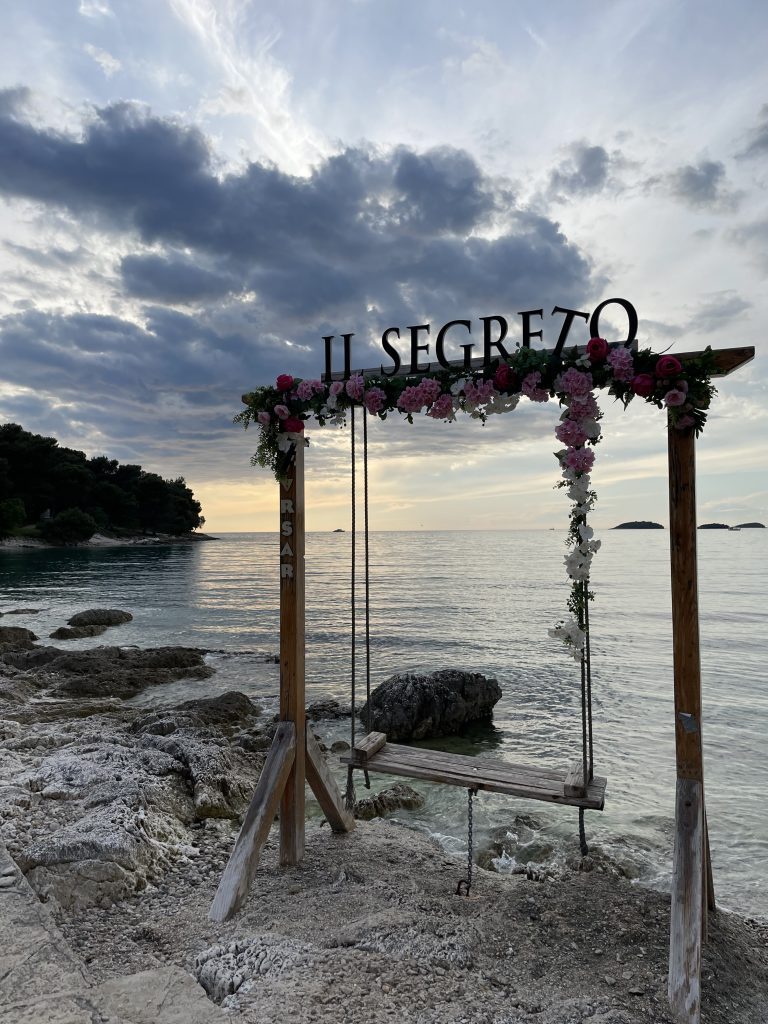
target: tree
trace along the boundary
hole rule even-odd
[[[39,527],[44,540],[56,544],[72,544],[88,540],[96,531],[97,525],[93,517],[78,508],[69,508],[60,513],[54,519],[43,521]]]
[[[15,530],[23,526],[25,522],[26,514],[23,502],[18,498],[9,498],[0,502],[0,539],[8,536]]]

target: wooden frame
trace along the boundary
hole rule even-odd
[[[674,1016],[684,1024],[699,1024],[701,951],[706,932],[707,912],[715,910],[704,792],[696,533],[695,438],[692,430],[668,429],[668,447],[676,763],[675,834],[671,904],[668,996]],[[220,883],[209,915],[213,920],[227,920],[243,902],[276,811],[280,806],[280,864],[299,864],[304,854],[304,785],[309,782],[334,832],[352,830],[354,820],[344,807],[340,793],[313,736],[306,730],[304,680],[304,447],[295,444],[288,478],[280,489],[281,580],[280,599],[280,721],[258,785]],[[754,358],[754,348],[744,347],[715,351],[715,376],[726,376]],[[677,356],[683,363],[702,354],[694,351]],[[379,367],[362,374],[377,377]],[[369,756],[382,756],[383,744]]]

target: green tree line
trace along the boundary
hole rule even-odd
[[[159,533],[182,535],[202,525],[201,506],[183,478],[167,480],[136,465],[123,465],[105,456],[87,457],[84,452],[59,446],[55,438],[32,434],[16,424],[0,424],[0,538],[27,527],[34,527],[43,538],[55,543],[66,543],[87,539],[98,530],[116,533]]]

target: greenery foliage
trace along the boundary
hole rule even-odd
[[[144,471],[139,465],[121,464],[105,456],[89,458],[81,451],[61,447],[56,439],[30,433],[17,424],[0,424],[0,536],[7,535],[26,524],[39,524],[41,535],[56,543],[72,543],[74,534],[87,534],[76,539],[85,540],[98,530],[125,534],[138,532],[182,535],[204,524],[201,507],[182,477],[167,481],[157,474]]]

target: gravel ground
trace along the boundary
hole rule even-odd
[[[235,835],[232,824],[208,820],[193,831],[196,855],[179,862],[160,885],[105,909],[90,908],[61,923],[63,931],[98,981],[172,963],[194,974],[215,1002],[244,1022],[382,1022],[400,1018],[418,1024],[509,1024],[513,1022],[629,1024],[671,1022],[666,1003],[669,897],[596,872],[576,872],[564,878],[540,882],[478,870],[470,899],[454,895],[460,866],[420,834],[381,819],[360,823],[353,834],[341,837],[318,825],[308,825],[306,860],[297,868],[279,869],[274,829],[245,907],[227,924],[210,923],[206,914]],[[768,928],[720,912],[711,919],[702,973],[704,1024],[765,1024],[768,1019]]]

